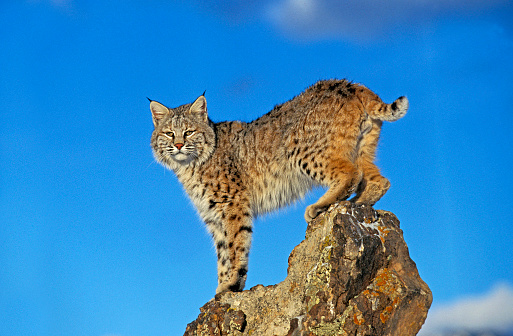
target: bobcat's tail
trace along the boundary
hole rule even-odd
[[[392,122],[397,120],[403,117],[407,112],[409,105],[408,99],[404,96],[403,96],[396,99],[393,103],[389,104],[384,104],[371,116],[380,120]]]

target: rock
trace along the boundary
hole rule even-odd
[[[289,257],[288,275],[285,280],[275,285],[265,287],[260,285],[241,292],[227,292],[219,294],[201,308],[200,316],[188,325],[184,335],[207,336],[213,335],[304,336],[355,335],[416,335],[424,322],[432,300],[431,291],[419,275],[415,263],[411,260],[397,219],[394,214],[367,206],[358,206],[345,202],[332,206],[308,225],[305,240],[295,247]]]

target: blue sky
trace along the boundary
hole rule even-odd
[[[470,305],[472,312],[491,307],[495,298],[513,297],[512,219],[513,111],[513,2],[504,0],[359,1],[311,0],[243,1],[163,1],[5,0],[0,3],[0,289],[0,335],[76,335],[97,336],[182,335],[186,325],[199,314],[198,308],[213,297],[216,286],[216,258],[211,240],[173,174],[154,162],[149,145],[152,125],[147,96],[173,107],[190,102],[206,90],[210,117],[215,121],[235,119],[250,121],[297,94],[320,78],[345,78],[365,84],[388,102],[404,94],[411,100],[407,117],[383,127],[377,162],[393,185],[376,207],[394,212],[399,218],[412,258],[434,295],[432,330],[447,326],[439,319]],[[247,286],[275,284],[285,278],[288,254],[305,236],[304,208],[323,193],[317,189],[293,207],[256,219]],[[497,310],[504,318],[491,324],[513,327],[513,307]]]

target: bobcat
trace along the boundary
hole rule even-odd
[[[400,97],[391,104],[386,104],[372,91],[361,85],[342,80],[324,80],[316,83],[291,100],[275,107],[272,111],[249,123],[234,121],[214,123],[208,118],[206,98],[203,94],[192,103],[170,108],[150,99],[150,107],[155,128],[151,138],[151,144],[156,160],[175,172],[213,237],[217,252],[218,286],[216,292],[243,290],[248,269],[248,257],[252,232],[252,217],[286,205],[301,197],[316,184],[328,187],[326,193],[315,203],[306,208],[305,219],[309,222],[333,203],[345,200],[356,192],[352,202],[374,205],[391,186],[373,162],[382,122],[398,120],[406,114],[408,107],[407,97]]]

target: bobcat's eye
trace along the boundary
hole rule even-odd
[[[174,132],[170,131],[168,132],[166,132],[163,134],[171,138],[174,137]]]
[[[188,131],[184,132],[184,137],[187,137],[193,134],[194,133],[196,132],[194,131]]]

